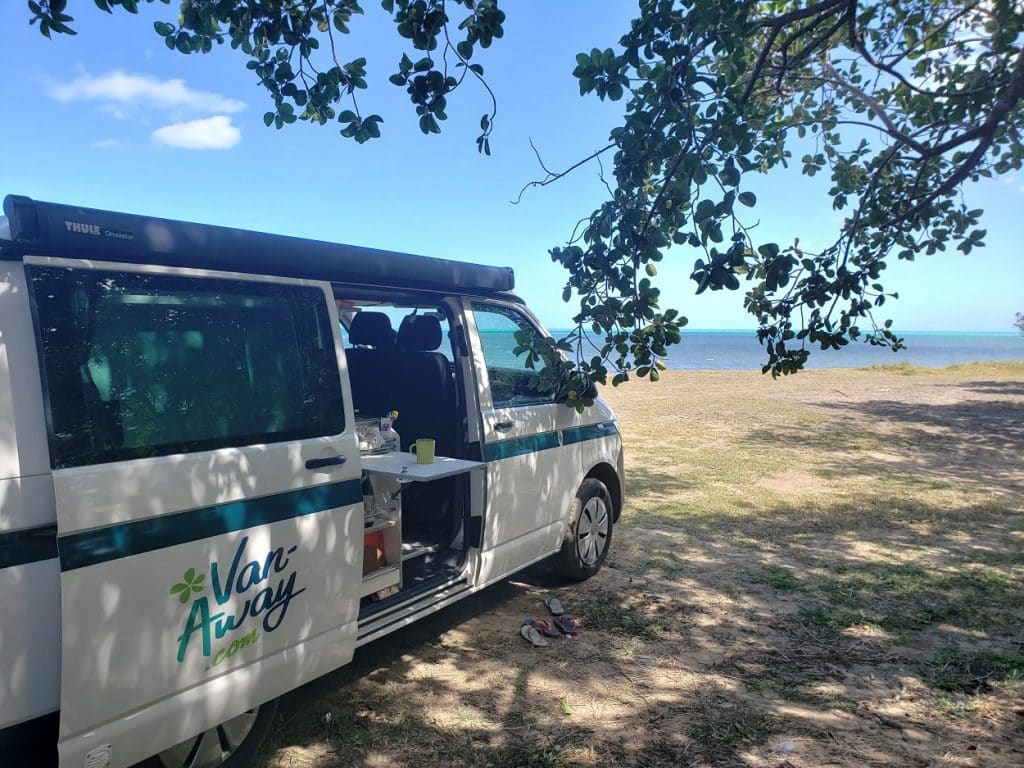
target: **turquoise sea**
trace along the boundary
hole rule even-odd
[[[860,343],[852,343],[839,350],[822,351],[813,347],[807,368],[858,368],[876,365],[906,363],[924,367],[942,367],[958,363],[999,360],[1024,361],[1024,337],[1017,333],[953,332],[905,332],[901,334],[908,348],[897,352]],[[684,330],[681,344],[669,348],[669,356],[666,362],[669,369],[694,370],[759,370],[767,356],[752,331]],[[550,330],[557,338],[560,334],[558,330]]]

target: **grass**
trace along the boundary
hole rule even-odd
[[[985,362],[959,363],[939,368],[917,366],[904,362],[869,366],[859,370],[878,373],[893,373],[899,375],[926,376],[936,376],[952,374],[965,373],[975,376],[979,375],[992,374],[1002,377],[1024,377],[1024,362],[1012,360],[1001,360]]]
[[[696,751],[714,759],[735,750],[742,745],[763,741],[772,731],[772,721],[766,712],[742,702],[729,701],[728,697],[722,689],[716,686],[708,686],[698,691],[692,706],[694,722],[688,732],[689,737],[697,746]]]
[[[808,576],[801,589],[827,599],[829,607],[814,609],[816,623],[837,627],[873,624],[894,635],[896,639],[906,639],[910,633],[942,623],[970,631],[1010,631],[1017,617],[1021,596],[1021,581],[997,566],[975,562],[969,563],[970,570],[957,570],[924,562],[891,564],[878,561],[854,566],[833,566],[831,573]]]
[[[934,687],[944,691],[974,694],[991,691],[993,682],[1018,682],[1024,680],[1024,655],[1017,653],[1005,653],[989,651],[965,652],[959,649],[949,648],[941,651],[932,658],[919,666],[919,674]]]
[[[667,417],[663,430],[674,438],[656,442],[626,430],[628,475],[639,490],[623,523],[628,527],[671,526],[700,549],[744,548],[752,560],[717,588],[732,600],[744,596],[744,585],[761,585],[800,603],[794,620],[814,633],[819,655],[827,655],[824,645],[840,646],[845,636],[869,638],[878,650],[966,639],[995,643],[997,650],[967,649],[960,661],[940,656],[911,666],[922,682],[944,690],[964,690],[962,677],[1012,681],[1024,608],[1024,492],[1020,467],[1011,457],[1024,456],[1024,407],[1018,398],[1010,408],[1001,395],[1023,395],[1024,363],[997,363],[922,370],[903,364],[853,372],[817,372],[812,386],[802,377],[774,384],[737,386],[742,374],[709,374],[689,379],[684,408]],[[685,579],[700,569],[680,553],[669,557],[660,548],[643,563],[666,579]],[[764,679],[787,697],[810,700],[807,676],[796,670],[775,670]],[[653,387],[638,386],[625,398],[614,401],[622,419],[652,412]],[[906,388],[919,390],[922,401],[908,398]],[[965,393],[955,401],[948,390]],[[911,380],[895,386],[895,376]],[[868,381],[879,389],[863,391]]]
[[[663,631],[669,630],[671,625],[661,617],[649,615],[635,606],[621,604],[618,596],[609,594],[596,599],[588,599],[577,603],[575,609],[588,630],[603,631],[643,641],[656,640]]]
[[[672,436],[670,440],[651,440],[647,431],[626,432],[632,519],[641,525],[670,524],[691,530],[706,522],[707,514],[735,519],[745,526],[754,525],[772,509],[810,508],[819,523],[826,522],[819,514],[835,507],[837,485],[842,487],[844,500],[861,497],[868,513],[873,502],[898,498],[913,513],[915,507],[957,509],[965,494],[988,501],[995,487],[979,488],[977,476],[965,490],[960,472],[943,472],[951,448],[959,444],[964,418],[978,414],[990,419],[994,430],[1005,426],[1005,418],[980,406],[963,408],[961,412],[899,404],[898,392],[887,386],[879,404],[886,409],[886,418],[865,419],[873,404],[850,401],[864,378],[893,381],[888,369],[864,371],[813,372],[828,381],[814,408],[807,405],[806,375],[777,382],[760,382],[752,398],[749,385],[730,389],[728,382],[740,376],[704,374],[708,381],[703,388],[687,388],[682,407],[660,414],[659,433]],[[923,386],[939,386],[950,378],[991,377],[997,383],[1024,374],[1024,364],[1009,362],[936,369],[899,368],[923,379]],[[622,421],[623,406],[641,422],[651,421],[646,402],[657,399],[657,385],[636,384],[617,406]],[[973,446],[978,454],[1003,465],[1006,458],[994,432]],[[876,454],[890,453],[895,461],[881,462]],[[905,461],[910,454],[934,463]],[[847,519],[850,510],[840,505],[841,514]]]
[[[775,565],[768,565],[757,571],[751,576],[751,580],[755,582],[761,582],[777,590],[788,591],[796,590],[800,589],[800,581],[793,569],[786,567]]]

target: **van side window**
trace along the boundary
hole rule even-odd
[[[517,356],[513,352],[518,343],[515,339],[516,332],[523,331],[539,335],[540,331],[523,315],[515,310],[507,307],[473,302],[472,307],[476,322],[482,353],[487,368],[493,408],[510,407],[547,403],[555,401],[555,393],[540,393],[529,386],[530,378],[537,374],[537,370],[526,367],[526,356]]]
[[[332,331],[324,292],[314,287],[179,276],[27,266],[32,288],[48,403],[51,462],[57,468],[338,434],[343,431],[343,402]]]

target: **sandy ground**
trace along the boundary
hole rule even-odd
[[[404,631],[359,650],[354,664],[287,697],[263,766],[677,766],[1024,766],[1024,366],[969,366],[937,372],[811,371],[779,382],[747,372],[669,372],[659,384],[633,384],[608,392],[627,443],[628,502],[607,568],[585,584],[566,585],[538,566]],[[542,599],[555,593],[584,624],[581,636],[535,650],[517,632],[523,617],[544,615]]]

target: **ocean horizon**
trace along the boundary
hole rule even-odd
[[[904,341],[907,348],[898,352],[854,341],[839,350],[822,351],[817,345],[808,345],[812,352],[805,368],[860,368],[879,365],[906,363],[917,366],[938,368],[961,363],[1007,360],[1024,362],[1024,336],[1016,332],[972,331],[907,331],[897,333]],[[669,370],[759,370],[768,358],[765,349],[757,342],[755,330],[683,329],[681,344],[671,346],[665,364]],[[564,329],[549,329],[556,338],[569,331]]]

